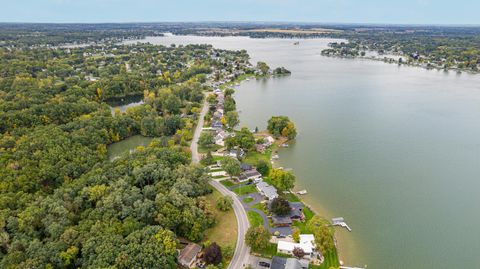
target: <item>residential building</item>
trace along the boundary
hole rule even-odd
[[[308,258],[312,257],[315,248],[314,241],[314,235],[312,234],[301,234],[300,237],[300,241],[299,243],[295,243],[287,241],[278,241],[277,250],[278,252],[290,255],[293,255],[293,251],[295,248],[299,248],[303,250],[305,254],[304,258],[305,257]]]
[[[260,182],[256,184],[256,186],[257,190],[269,200],[272,200],[278,197],[278,194],[276,188],[272,186],[265,182],[261,181]]]
[[[294,258],[287,258],[275,256],[272,259],[270,269],[307,269],[308,267],[308,263],[303,261],[300,261]]]
[[[253,180],[262,176],[256,169],[252,169],[247,171],[242,172],[238,178],[240,182],[248,181],[249,180]]]
[[[189,243],[184,249],[182,249],[178,257],[178,262],[183,266],[190,268],[194,268],[198,253],[201,251],[201,247],[198,245],[193,243]]]

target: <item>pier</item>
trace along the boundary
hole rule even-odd
[[[350,233],[352,230],[344,220],[344,218],[343,217],[340,217],[336,218],[332,218],[332,225],[335,226],[340,226],[346,228]]]

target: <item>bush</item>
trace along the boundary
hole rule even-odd
[[[232,208],[233,200],[230,196],[223,196],[217,199],[216,205],[217,209],[221,210],[222,211],[228,211]]]

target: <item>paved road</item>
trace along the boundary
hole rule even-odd
[[[250,254],[250,248],[245,243],[244,238],[249,226],[248,218],[244,208],[237,196],[220,183],[215,181],[211,181],[210,184],[224,195],[227,195],[233,198],[233,207],[237,220],[238,230],[238,234],[235,252],[233,257],[227,269],[240,269],[245,267],[249,262]],[[198,142],[204,123],[204,117],[208,110],[208,103],[205,101],[202,108],[197,126],[194,133],[191,145],[192,161],[194,163],[199,163],[200,159],[198,151]]]

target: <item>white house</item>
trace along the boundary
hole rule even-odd
[[[278,197],[278,194],[276,188],[263,181],[258,182],[256,185],[257,190],[269,200],[272,200]]]
[[[314,235],[312,234],[301,234],[300,237],[300,241],[299,243],[295,243],[286,241],[278,241],[277,250],[278,252],[290,255],[293,255],[293,251],[295,248],[299,248],[303,250],[305,254],[305,257],[310,257],[313,253],[315,248],[314,241]]]

